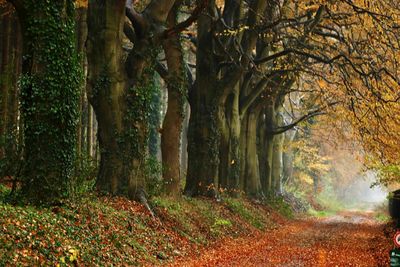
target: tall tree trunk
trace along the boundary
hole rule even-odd
[[[283,174],[282,181],[283,185],[287,184],[291,178],[292,178],[294,169],[293,168],[294,153],[292,147],[291,149],[291,144],[296,136],[297,130],[293,129],[285,133],[284,149],[283,158]]]
[[[0,112],[1,116],[0,121],[0,149],[1,171],[0,175],[7,176],[14,176],[19,165],[17,162],[19,160],[18,155],[18,79],[21,73],[22,49],[22,44],[20,27],[18,19],[15,11],[10,4],[4,4],[0,9],[0,13],[5,14],[1,19],[0,28],[0,52],[0,86],[1,90],[0,99]]]
[[[100,148],[101,158],[97,183],[97,188],[102,191],[114,194],[122,194],[126,193],[130,177],[133,170],[133,157],[131,152],[124,156],[125,148],[133,144],[119,144],[118,139],[124,137],[124,112],[128,103],[125,103],[127,80],[126,73],[122,64],[123,52],[121,46],[123,38],[123,33],[122,29],[125,18],[125,1],[102,1],[98,0],[89,2],[88,15],[88,62],[89,66],[88,71],[89,82],[88,91],[88,97],[95,111],[98,122],[98,135]],[[138,190],[144,190],[144,181],[138,177]]]
[[[184,119],[183,126],[181,134],[181,157],[180,155],[181,163],[181,175],[182,177],[186,177],[187,172],[188,160],[188,155],[187,151],[188,145],[188,130],[190,114],[191,113],[190,109],[190,105],[186,105],[185,117]]]
[[[11,82],[9,87],[7,115],[6,136],[6,144],[5,149],[6,155],[9,159],[9,162],[7,168],[9,171],[9,175],[16,175],[16,167],[18,167],[17,160],[19,160],[18,141],[18,132],[19,102],[19,97],[18,80],[20,76],[21,72],[22,56],[22,39],[20,25],[17,17],[15,12],[13,12],[12,19],[12,46],[13,48],[11,52],[12,56],[10,67],[12,67],[12,71],[10,72],[11,78]]]
[[[274,189],[272,177],[272,169],[274,153],[273,146],[274,148],[275,136],[270,132],[274,127],[275,110],[274,108],[273,101],[270,101],[265,108],[261,114],[262,118],[260,118],[259,133],[259,137],[260,143],[259,148],[260,170],[260,177],[262,186],[264,193],[268,196],[274,196]]]
[[[7,135],[7,123],[8,105],[8,101],[9,91],[12,85],[12,69],[10,56],[11,54],[11,46],[12,36],[11,32],[12,28],[12,23],[11,6],[6,5],[5,10],[6,14],[2,20],[2,34],[1,32],[2,51],[0,75],[1,100],[0,113],[1,117],[0,120],[0,159],[3,159],[5,156],[5,151]]]
[[[87,118],[87,126],[86,133],[87,131],[86,142],[86,154],[91,158],[96,159],[94,151],[93,144],[97,145],[96,144],[93,140],[95,136],[94,133],[94,129],[93,124],[94,126],[93,110],[91,105],[88,105]]]
[[[273,136],[267,134],[268,126],[269,128],[268,121],[268,109],[264,108],[260,114],[258,129],[258,153],[260,173],[260,177],[262,189],[266,196],[270,196],[271,186],[271,172],[272,156],[273,152],[272,148]]]
[[[285,135],[283,133],[278,135],[277,134],[274,138],[273,147],[273,151],[272,174],[272,178],[274,185],[274,189],[275,195],[281,195],[283,192],[282,182],[283,166],[283,149],[284,139]],[[279,127],[283,125],[283,116],[280,112],[281,109],[278,109],[278,111],[276,115],[276,126]]]
[[[86,56],[85,45],[87,38],[87,22],[86,24],[87,16],[87,10],[84,6],[77,9],[76,15],[77,15],[76,21],[77,21],[76,25],[77,43],[76,41],[77,50],[80,56],[80,64],[86,78],[86,66]],[[77,132],[77,154],[81,156],[83,155],[85,144],[85,136],[87,121],[87,115],[88,105],[86,91],[86,79],[83,80],[81,87],[80,97],[79,114],[80,114]]]
[[[261,108],[259,105],[249,109],[246,115],[248,118],[243,120],[241,137],[244,141],[240,143],[245,146],[241,148],[243,152],[242,165],[243,170],[244,188],[246,193],[249,197],[256,198],[264,197],[263,196],[259,170],[259,166],[257,152],[257,130],[259,115]]]
[[[164,41],[163,45],[166,57],[168,68],[168,78],[167,82],[168,94],[168,105],[162,128],[161,142],[163,171],[163,177],[166,187],[166,194],[175,197],[180,195],[180,180],[181,182],[180,161],[181,134],[185,115],[186,97],[188,88],[188,84],[186,76],[186,71],[183,53],[183,49],[180,40],[180,36],[174,33],[171,37]],[[167,20],[170,28],[174,27],[178,23],[177,19],[180,6],[180,1],[178,1],[173,8],[170,13]]]
[[[213,54],[213,37],[212,26],[213,20],[209,14],[202,14],[198,21],[198,37],[196,81],[195,87],[189,95],[189,100],[191,107],[191,116],[189,121],[188,144],[188,170],[185,191],[186,195],[194,196],[198,195],[213,196],[217,195],[219,156],[219,145],[220,137],[217,118],[217,107],[218,103],[216,97],[216,81],[217,63]]]
[[[231,195],[238,196],[240,189],[240,140],[241,124],[239,110],[239,92],[240,88],[238,83],[228,97],[224,107],[220,109],[223,113],[220,124],[221,131],[220,156],[220,164],[219,168],[220,186],[223,190],[227,190]]]
[[[40,202],[52,202],[69,196],[75,158],[76,140],[76,126],[79,95],[80,77],[79,63],[75,46],[75,8],[72,0],[54,1],[40,1],[24,0],[13,2],[22,4],[16,6],[21,24],[24,44],[23,76],[21,82],[21,115],[24,122],[24,164],[22,174],[22,191],[29,201]]]

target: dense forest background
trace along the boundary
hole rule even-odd
[[[100,1],[40,1],[15,0],[1,3],[1,151],[1,178],[12,184],[13,193],[32,203],[55,203],[95,188],[100,192],[127,196],[147,205],[147,198],[157,194],[216,197],[245,195],[251,198],[263,199],[283,195],[285,185],[292,189],[300,184],[317,192],[322,178],[332,171],[331,165],[337,162],[326,153],[343,145],[356,154],[364,169],[372,170],[378,174],[377,182],[386,184],[397,180],[399,172],[398,152],[399,98],[399,7],[397,2],[385,1],[213,1]]]

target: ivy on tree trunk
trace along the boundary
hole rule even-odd
[[[24,146],[24,163],[21,175],[22,181],[22,192],[29,202],[44,203],[52,203],[70,196],[72,184],[70,183],[74,168],[76,143],[76,131],[78,115],[79,89],[81,81],[81,71],[75,44],[75,12],[74,1],[70,0],[58,1],[34,0],[26,0],[22,1],[14,1],[21,22],[24,45],[23,50],[24,57],[23,64],[23,73],[20,80],[21,94],[21,117],[23,121]]]

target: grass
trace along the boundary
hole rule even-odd
[[[294,213],[292,209],[288,203],[286,203],[282,197],[278,197],[269,200],[268,203],[272,208],[287,218],[292,218],[294,217]]]
[[[265,224],[263,218],[260,214],[258,210],[251,206],[246,204],[242,199],[230,198],[226,198],[225,201],[226,206],[232,211],[237,214],[248,223],[254,227],[258,229],[263,229],[265,228]]]
[[[336,211],[330,210],[326,210],[318,211],[312,208],[311,207],[308,211],[308,214],[314,217],[319,218],[323,218],[332,216],[336,214],[338,212]]]
[[[385,223],[390,221],[391,220],[390,216],[386,215],[387,214],[377,213],[374,217],[377,221]]]

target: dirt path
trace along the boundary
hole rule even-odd
[[[221,244],[203,251],[199,258],[175,263],[175,266],[291,266],[296,267],[307,266],[389,266],[388,257],[391,246],[390,240],[384,237],[382,230],[384,226],[371,219],[371,215],[367,213],[347,212],[335,216],[323,219],[308,219],[292,221],[274,230],[258,235],[237,240],[227,240]]]

